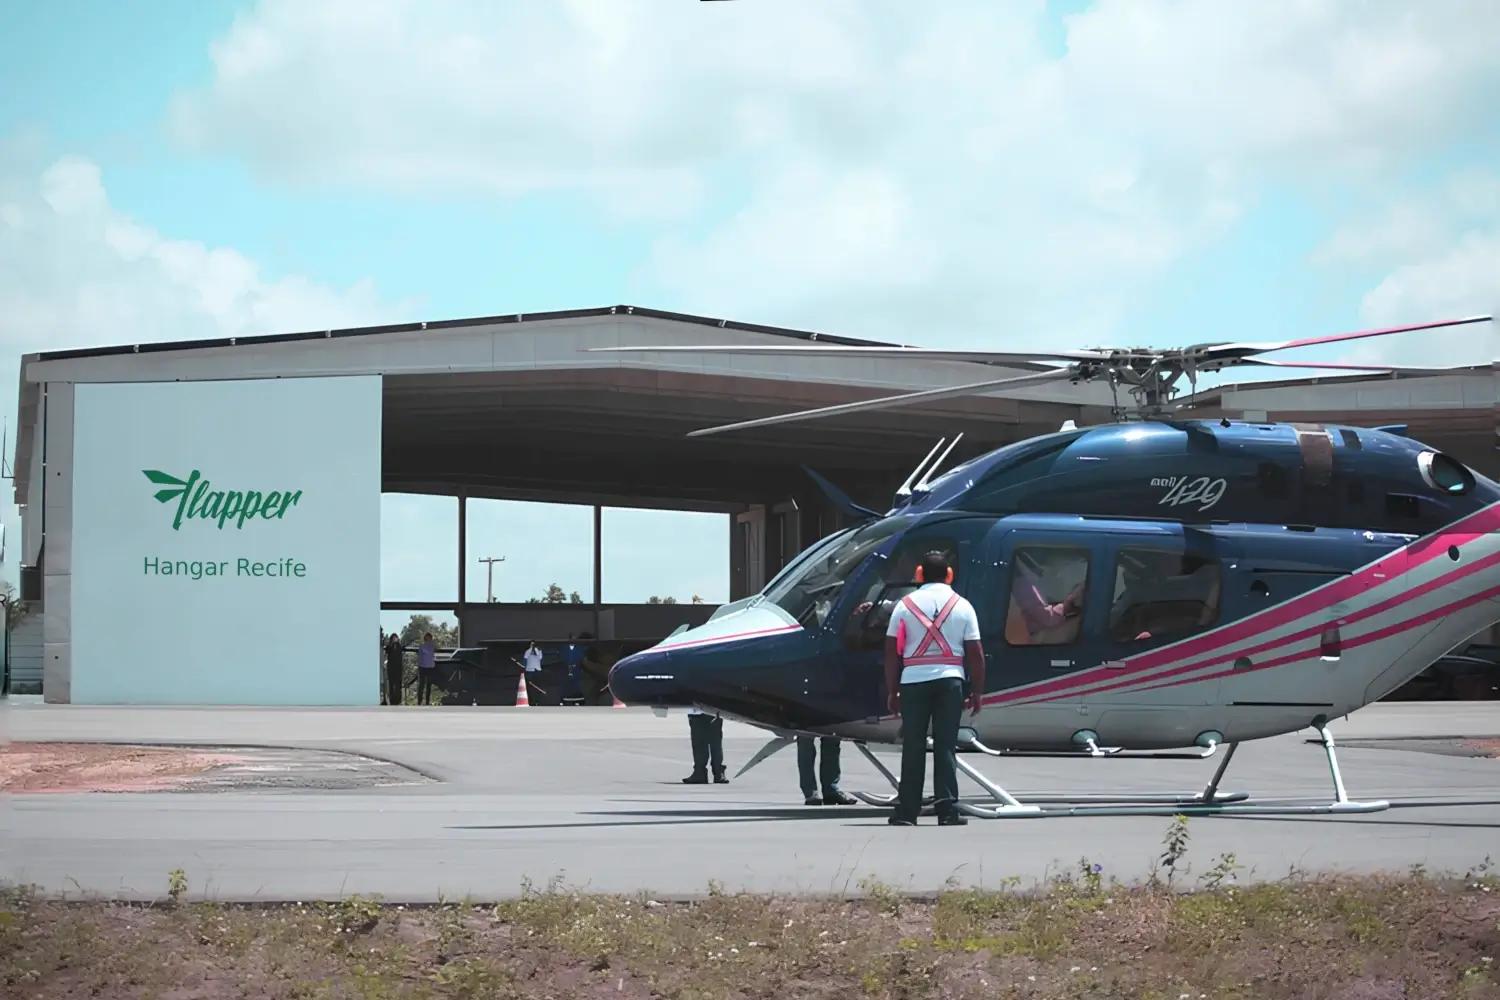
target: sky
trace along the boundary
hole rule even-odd
[[[1273,339],[1495,311],[1500,301],[1500,5],[1486,0],[1366,0],[969,2],[574,0],[545,4],[441,0],[202,0],[140,4],[0,0],[0,409],[14,425],[17,360],[28,351],[629,303],[927,346],[1022,348]],[[608,512],[605,599],[726,597],[728,532],[722,516]],[[484,586],[480,555],[533,561],[538,537],[559,584],[589,596],[587,511],[495,502],[471,513],[470,589]],[[383,599],[457,586],[453,501],[391,496],[383,503]],[[1498,357],[1492,332],[1474,327],[1308,351],[1302,359],[1475,364]],[[496,565],[496,596],[519,599],[548,584],[508,563]],[[15,509],[3,506],[9,538],[17,539]]]

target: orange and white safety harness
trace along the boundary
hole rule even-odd
[[[913,594],[902,597],[902,603],[925,629],[925,635],[911,656],[903,656],[903,666],[926,666],[930,665],[963,667],[964,663],[962,652],[954,650],[944,637],[941,630],[944,624],[960,600],[958,593],[953,593],[934,619],[929,619],[913,599]]]

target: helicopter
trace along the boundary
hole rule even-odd
[[[704,707],[772,732],[741,774],[805,734],[849,739],[892,786],[897,780],[869,748],[900,741],[900,719],[886,710],[881,650],[892,609],[913,588],[915,566],[927,551],[943,551],[957,571],[955,586],[978,611],[988,668],[980,709],[961,724],[959,770],[981,788],[986,800],[959,803],[966,814],[993,819],[1067,815],[1362,813],[1389,808],[1388,801],[1349,798],[1328,723],[1380,699],[1500,617],[1500,485],[1394,426],[1372,428],[1195,418],[1175,396],[1180,382],[1240,365],[1448,375],[1457,369],[1276,362],[1261,355],[1292,348],[1488,322],[1478,317],[1269,343],[1218,343],[1171,350],[1103,349],[1023,354],[835,345],[596,348],[592,350],[942,359],[985,365],[1050,362],[1045,370],[752,420],[691,432],[703,435],[1052,381],[1107,381],[1117,398],[1113,421],[1020,441],[941,469],[958,440],[940,440],[907,476],[885,512],[860,506],[814,470],[806,471],[854,523],[806,548],[756,595],[720,607],[710,620],[616,663],[610,688],[627,705]],[[1197,792],[1014,795],[963,759],[969,755],[1221,760],[1206,787]],[[1312,727],[1326,755],[1334,789],[1327,800],[1253,799],[1221,785],[1239,745]],[[856,792],[867,803],[889,807],[896,796]],[[1118,405],[1120,388],[1135,405]]]

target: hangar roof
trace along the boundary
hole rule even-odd
[[[590,354],[586,348],[648,344],[742,344],[782,337],[836,344],[885,346],[879,342],[621,305],[601,308],[347,329],[45,352],[23,357],[15,469],[16,502],[26,504],[34,475],[42,384],[379,374],[384,378],[383,473],[385,490],[726,510],[798,495],[809,487],[798,465],[813,465],[868,502],[882,501],[937,437],[962,429],[966,436],[952,461],[1056,428],[1070,418],[1082,425],[1108,419],[1109,391],[1104,385],[1049,385],[700,439],[686,439],[688,429],[776,413],[976,380],[974,363],[836,358]],[[1459,458],[1493,457],[1495,379],[1478,369],[1473,379],[1345,377],[1224,389],[1203,412],[1361,424],[1426,421],[1454,437]],[[1009,364],[984,368],[985,379],[1041,367]]]

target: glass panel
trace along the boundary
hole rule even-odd
[[[1122,642],[1144,641],[1188,634],[1203,630],[1216,622],[1220,605],[1221,575],[1219,562],[1179,553],[1145,549],[1122,549],[1118,554],[1109,629],[1112,639]]]
[[[457,600],[457,498],[446,496],[397,493],[386,493],[381,495],[381,601],[386,602],[429,602]]]
[[[471,498],[467,502],[467,601],[481,604],[492,598],[496,602],[592,603],[593,577],[592,551],[593,541],[592,506]],[[490,564],[480,559],[504,559]]]
[[[647,509],[606,508],[601,512],[603,603],[688,603],[723,604],[729,597],[730,516],[726,514]]]
[[[1068,644],[1077,640],[1081,626],[1089,564],[1089,552],[1084,548],[1031,546],[1016,549],[1005,628],[1005,641],[1012,646],[1048,646]]]
[[[883,572],[868,583],[846,626],[846,637],[851,648],[883,648],[886,628],[898,602],[919,586],[913,580],[918,562],[929,551],[942,551],[956,567],[957,547],[953,540],[927,537],[903,542],[887,561]]]

